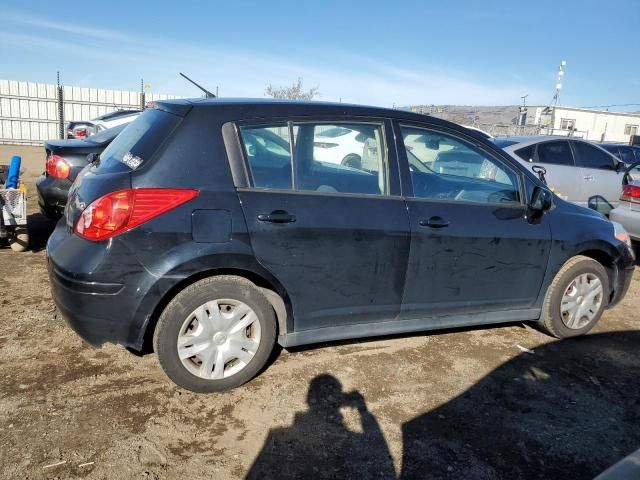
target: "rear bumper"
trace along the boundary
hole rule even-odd
[[[61,220],[49,239],[47,246],[47,261],[52,297],[59,311],[71,328],[89,344],[97,346],[107,343],[114,343],[141,350],[143,341],[143,329],[155,304],[143,305],[150,287],[156,283],[156,279],[149,275],[128,251],[112,260],[114,246],[104,242],[90,242],[70,233],[65,223]],[[114,271],[114,262],[119,268]]]
[[[620,206],[610,212],[610,219],[621,224],[633,239],[640,242],[640,211],[634,211],[623,206]]]
[[[43,213],[47,216],[52,216],[59,215],[63,210],[67,201],[67,196],[72,183],[66,179],[60,179],[42,174],[36,181],[36,187],[38,194],[38,203]]]
[[[120,307],[121,302],[119,298],[124,290],[124,284],[89,282],[76,280],[59,271],[49,259],[48,266],[53,299],[58,309],[70,327],[89,344],[96,346],[109,342],[131,346],[129,340],[131,322],[124,317]]]

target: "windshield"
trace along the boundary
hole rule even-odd
[[[330,138],[334,138],[342,136],[347,134],[351,132],[352,130],[346,128],[340,127],[332,127],[318,133],[317,134],[316,136],[326,137]]]
[[[120,133],[121,133],[128,124],[129,123],[125,123],[116,127],[104,130],[93,135],[84,140],[91,143],[98,144],[111,141]]]
[[[154,109],[148,109],[125,128],[105,150],[101,155],[99,164],[95,168],[96,173],[102,173],[135,170],[152,157],[159,147],[181,121],[180,117],[166,112]]]

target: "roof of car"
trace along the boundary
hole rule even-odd
[[[457,124],[428,115],[415,113],[403,110],[372,106],[333,102],[263,98],[197,98],[195,99],[185,99],[165,100],[153,102],[155,106],[168,110],[180,115],[185,115],[192,107],[216,107],[242,113],[242,119],[283,116],[304,116],[313,113],[321,113],[360,116],[385,117],[433,124],[451,128],[453,126],[458,131],[462,131],[475,138],[487,139],[480,133]]]

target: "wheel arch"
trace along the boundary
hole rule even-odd
[[[581,255],[593,259],[602,265],[605,269],[607,273],[610,292],[609,293],[609,301],[612,299],[615,293],[615,282],[617,270],[615,259],[612,255],[603,249],[595,248],[588,249],[576,252],[575,256]]]
[[[170,287],[160,298],[149,317],[142,327],[137,341],[135,342],[139,348],[133,350],[137,353],[151,353],[153,349],[153,335],[159,318],[165,308],[178,293],[190,285],[202,279],[217,276],[228,275],[241,277],[253,283],[265,296],[274,310],[277,322],[277,335],[283,334],[291,330],[292,308],[289,297],[284,288],[274,277],[265,272],[257,271],[246,267],[215,267],[202,269],[183,278]]]

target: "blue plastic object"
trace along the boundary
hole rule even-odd
[[[5,188],[18,188],[21,162],[21,157],[17,155],[14,155],[11,160],[10,164],[9,169],[7,180],[5,184]]]

